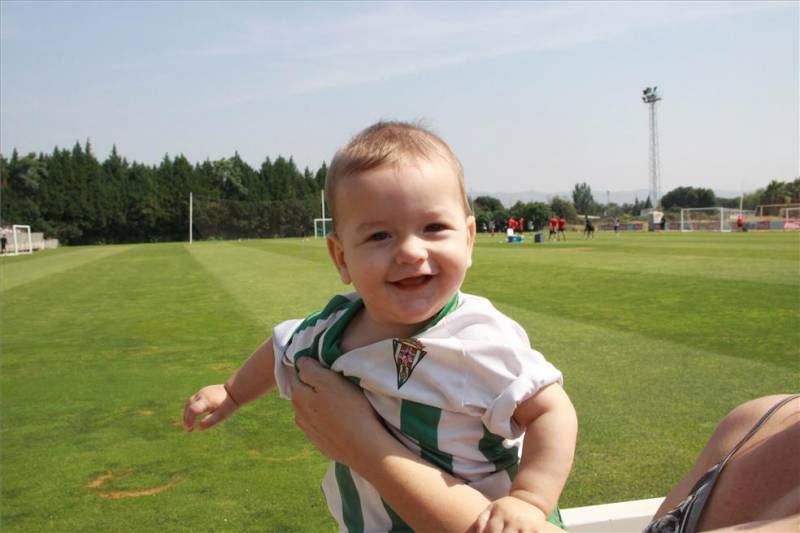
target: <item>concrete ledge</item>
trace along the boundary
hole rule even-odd
[[[580,507],[561,510],[562,517],[567,530],[572,533],[640,533],[649,522],[665,498],[647,499]]]

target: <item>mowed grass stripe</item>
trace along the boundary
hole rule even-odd
[[[242,241],[237,243],[238,245],[252,248],[271,251],[269,252],[282,255],[296,259],[301,259],[326,265],[333,268],[327,249],[326,239],[281,239],[279,240],[258,240]]]
[[[555,271],[549,280],[537,284],[521,284],[513,286],[502,281],[493,283],[483,280],[483,294],[498,303],[515,303],[529,309],[545,309],[557,316],[567,316],[586,323],[603,325],[609,329],[639,333],[654,341],[677,341],[696,348],[746,358],[757,357],[794,370],[798,369],[798,351],[800,344],[800,322],[798,316],[796,295],[790,291],[775,290],[773,286],[748,283],[714,282],[702,279],[688,280],[683,277],[629,275],[624,278],[607,272],[583,269],[568,280]]]
[[[800,260],[800,235],[796,232],[757,232],[743,233],[667,232],[651,234],[646,233],[613,235],[609,233],[600,234],[600,240],[605,241],[602,250],[615,254],[615,250],[624,251],[625,255],[640,254],[650,255],[656,253],[661,257],[668,257],[674,255],[686,255],[703,256],[711,258],[718,256],[748,259],[765,257],[780,260]]]
[[[675,255],[704,256],[710,258],[718,256],[747,259],[752,258],[767,258],[781,260],[800,261],[800,232],[759,232],[739,233],[681,232],[672,231],[663,233],[621,233],[617,235],[607,232],[599,232],[594,239],[585,239],[580,232],[568,232],[568,241],[548,241],[542,244],[534,244],[528,235],[522,244],[508,245],[502,237],[497,236],[493,239],[486,235],[478,235],[478,242],[489,244],[497,249],[510,250],[528,247],[547,253],[573,248],[590,248],[601,244],[597,251],[612,254],[622,253],[627,256],[644,255],[665,258]]]
[[[506,256],[506,262],[524,264],[534,260],[536,265],[549,267],[582,268],[589,267],[596,270],[605,270],[625,275],[630,273],[678,276],[695,279],[699,276],[703,278],[736,281],[744,281],[775,285],[785,285],[796,290],[800,289],[800,278],[798,270],[798,262],[791,260],[743,258],[732,256],[714,256],[713,268],[709,268],[709,260],[708,256],[692,255],[674,255],[666,259],[662,257],[655,258],[644,254],[623,255],[618,252],[614,254],[595,245],[591,247],[564,249],[558,254],[548,253],[535,258],[521,258],[518,254]]]
[[[39,252],[35,255],[25,255],[4,257],[0,261],[0,292],[66,271],[70,269],[79,267],[84,264],[127,251],[132,247],[128,245],[116,245],[114,246],[61,248]]]
[[[352,290],[342,284],[329,261],[320,259],[326,259],[321,241],[313,248],[298,246],[296,241],[260,241],[241,245],[237,243],[196,243],[186,247],[190,254],[219,284],[240,305],[239,310],[264,327],[264,337],[268,336],[272,327],[285,320],[292,318],[302,318],[324,306],[328,299],[338,292]],[[289,253],[297,250],[299,254]]]
[[[566,506],[583,505],[663,495],[691,464],[719,420],[734,405],[758,396],[797,389],[797,374],[778,369],[768,362],[757,359],[745,359],[694,348],[678,342],[655,341],[649,336],[612,329],[508,304],[499,304],[499,309],[518,320],[529,333],[533,345],[565,373],[565,387],[580,414],[580,434],[576,463],[562,502]],[[702,408],[697,408],[695,401],[702,401]]]
[[[677,341],[696,348],[744,358],[756,357],[797,371],[800,367],[800,289],[796,284],[786,285],[771,283],[770,274],[765,274],[764,282],[719,279],[713,276],[716,266],[713,261],[704,269],[696,268],[694,277],[653,273],[660,258],[654,253],[649,266],[640,272],[622,273],[605,269],[591,249],[583,251],[580,262],[565,248],[544,254],[528,253],[524,250],[498,256],[481,249],[467,278],[465,289],[480,293],[499,303],[507,303],[534,310],[545,309],[555,315],[650,337],[654,341]],[[778,276],[783,275],[775,269],[766,269]],[[748,270],[747,262],[743,260],[741,269]]]
[[[318,480],[326,462],[313,451],[293,426],[290,407],[272,396],[212,433],[184,435],[179,421],[184,399],[202,385],[222,381],[263,337],[263,332],[213,278],[197,266],[182,245],[139,246],[17,288],[4,295],[2,383],[2,522],[4,531],[113,531],[194,530],[242,531],[265,523],[297,531],[296,510],[279,504],[268,514],[263,500],[249,488],[278,487],[312,515],[307,522],[318,530],[329,524],[316,484],[299,477],[290,457],[300,455]]]
[[[699,276],[717,279],[788,285],[800,290],[800,234],[781,234],[782,239],[774,240],[775,235],[753,234],[752,239],[771,237],[769,244],[757,245],[739,240],[724,244],[707,242],[704,238],[697,242],[697,234],[650,235],[651,240],[643,240],[641,236],[628,235],[617,237],[607,234],[592,240],[577,238],[567,242],[513,245],[491,241],[485,238],[478,240],[478,251],[484,252],[479,258],[499,266],[514,263],[553,266],[603,269],[611,271],[662,274],[695,278]],[[722,234],[722,238],[751,237],[739,234],[732,235]]]

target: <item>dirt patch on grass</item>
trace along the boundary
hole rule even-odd
[[[125,490],[101,492],[97,492],[96,496],[101,498],[112,499],[130,498],[150,496],[160,493],[171,488],[180,482],[181,480],[177,478],[173,478],[168,483],[147,488],[135,490]],[[116,474],[110,471],[95,478],[87,483],[86,488],[98,489],[104,486],[107,482],[120,479],[129,476],[132,472],[130,469]]]
[[[311,450],[307,448],[295,455],[282,457],[275,457],[265,456],[260,452],[256,450],[250,450],[247,452],[249,457],[258,461],[271,462],[289,462],[303,460],[307,458],[311,455]]]
[[[146,489],[123,491],[115,491],[99,493],[97,495],[98,497],[110,499],[132,498],[156,495],[173,487],[181,481],[177,479],[174,479],[165,484],[152,487]]]
[[[227,362],[225,363],[214,363],[209,365],[209,367],[212,371],[220,373],[224,373],[228,374],[234,371],[239,367],[233,363]]]
[[[101,487],[108,481],[125,477],[131,473],[130,469],[122,472],[115,475],[114,473],[110,471],[97,477],[89,482],[86,486],[88,488],[97,488]]]

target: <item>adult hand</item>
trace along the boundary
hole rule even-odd
[[[360,389],[310,358],[302,358],[298,363],[299,379],[295,377],[292,387],[292,399],[294,406],[296,423],[319,449],[334,460],[350,467],[372,484],[381,496],[404,520],[414,531],[468,531],[474,525],[480,512],[491,503],[480,493],[425,461],[405,447],[381,423],[369,402]]]
[[[292,389],[292,398],[296,423],[318,449],[335,461],[352,466],[359,456],[358,448],[379,432],[386,432],[369,403],[359,388],[334,372],[325,368],[313,359],[305,357],[298,360],[299,378],[295,377]]]

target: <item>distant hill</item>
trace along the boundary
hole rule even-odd
[[[549,203],[553,197],[558,196],[570,200],[572,199],[572,191],[554,192],[543,192],[531,190],[518,192],[471,192],[470,195],[474,198],[480,196],[491,196],[501,201],[505,207],[512,207],[517,201],[528,202],[542,202]],[[607,198],[606,191],[593,191],[593,196],[598,203],[604,204],[610,201],[620,205],[626,203],[632,204],[638,198],[640,202],[646,200],[650,190],[644,189],[636,190],[610,191]],[[738,198],[740,192],[729,190],[714,190],[715,196],[722,198]]]

